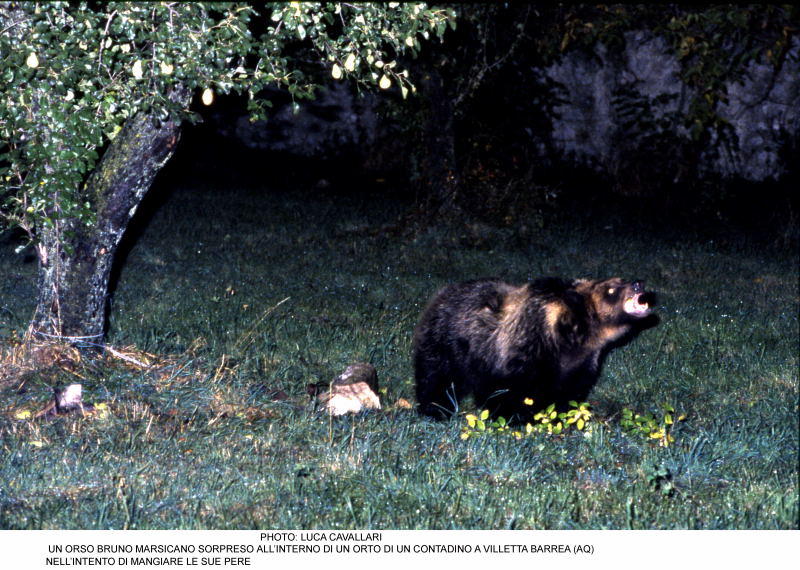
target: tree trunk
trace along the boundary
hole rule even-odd
[[[425,142],[427,154],[423,167],[429,188],[429,195],[433,201],[432,212],[439,218],[452,219],[461,218],[461,210],[458,201],[460,187],[455,142],[455,111],[451,95],[446,88],[444,78],[435,64],[423,77],[422,88],[426,100],[427,112],[425,131]]]
[[[96,223],[88,226],[82,221],[59,218],[57,213],[51,217],[56,221],[53,226],[40,228],[38,250],[39,261],[37,306],[29,330],[33,337],[62,340],[81,346],[101,346],[105,332],[108,286],[114,255],[127,226],[156,175],[175,151],[180,132],[180,123],[176,120],[156,121],[152,115],[141,112],[127,121],[109,147],[87,183],[84,193],[96,213]],[[188,104],[188,96],[182,93],[178,96]]]

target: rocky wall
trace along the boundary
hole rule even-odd
[[[545,70],[545,74],[563,88],[563,103],[555,108],[552,137],[555,147],[566,154],[602,170],[612,170],[617,159],[617,142],[631,126],[621,107],[619,93],[627,93],[627,101],[639,100],[646,103],[641,118],[656,126],[668,124],[664,118],[687,113],[693,95],[679,78],[679,64],[662,39],[647,32],[626,33],[626,45],[622,55],[612,54],[600,44],[591,55],[574,53]],[[797,137],[800,130],[800,45],[795,45],[778,73],[767,63],[751,62],[743,80],[727,84],[727,101],[718,107],[719,116],[730,124],[738,144],[720,149],[708,149],[707,172],[758,181],[779,177],[787,167],[781,159],[781,150],[791,137]],[[676,138],[686,137],[687,133],[675,132]]]
[[[543,133],[528,128],[532,147],[539,149],[555,149],[562,157],[542,157],[551,160],[565,157],[613,175],[631,162],[624,154],[641,148],[640,138],[660,136],[662,145],[685,140],[689,135],[678,127],[694,96],[679,77],[679,63],[663,40],[649,32],[628,32],[623,53],[613,53],[599,44],[592,54],[572,53],[548,69],[531,71],[546,76],[559,87],[560,104],[555,105],[549,145],[541,145]],[[795,45],[778,73],[767,63],[752,62],[741,81],[731,82],[727,87],[727,101],[718,108],[719,115],[732,126],[734,145],[720,144],[705,151],[700,174],[716,174],[756,181],[778,178],[787,168],[783,148],[800,133],[800,45]],[[269,121],[251,123],[246,115],[218,120],[219,130],[251,148],[289,152],[298,155],[328,158],[346,152],[367,153],[380,137],[381,122],[376,111],[375,95],[359,94],[343,82],[334,82],[320,90],[317,100],[301,103],[299,113],[294,113],[291,104],[277,105]],[[526,128],[523,116],[519,122],[520,128]],[[634,160],[648,160],[645,153]]]

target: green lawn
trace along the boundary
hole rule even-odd
[[[379,229],[396,220],[408,205],[379,193],[354,197],[321,190],[221,191],[178,188],[157,212],[130,250],[112,298],[109,344],[134,355],[133,348],[161,356],[149,369],[117,358],[59,366],[0,383],[0,528],[476,528],[615,528],[798,529],[798,272],[796,254],[719,245],[705,238],[677,239],[611,222],[558,221],[523,241],[501,232],[483,248],[470,247],[455,233],[431,229],[411,237]],[[518,439],[505,432],[462,440],[465,417],[433,424],[397,403],[414,400],[410,334],[425,302],[444,283],[488,275],[520,282],[537,275],[639,277],[660,293],[661,325],[609,357],[600,384],[590,397],[595,413],[591,435],[572,430],[559,437],[536,434]],[[331,380],[351,362],[370,361],[378,371],[384,412],[333,420],[313,410],[306,395],[307,383]],[[14,253],[15,240],[0,237],[0,337],[25,328],[34,306],[35,264]],[[86,402],[106,402],[108,412],[84,418],[20,419],[19,413],[43,406],[52,384],[81,381]],[[622,432],[620,410],[656,413],[665,402],[687,418],[674,426],[672,446]]]

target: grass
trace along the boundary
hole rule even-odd
[[[377,229],[394,221],[407,204],[381,191],[355,196],[331,191],[230,189],[214,192],[197,181],[187,181],[173,192],[131,245],[112,297],[108,343],[139,358],[157,354],[149,368],[114,357],[68,362],[0,382],[0,528],[388,528],[411,529],[457,528],[618,529],[625,528],[798,529],[798,272],[795,255],[724,246],[693,236],[674,237],[586,219],[560,220],[528,240],[499,239],[484,249],[465,246],[456,233],[433,229],[410,238]],[[459,438],[465,418],[439,423],[422,420],[400,400],[413,401],[411,331],[426,301],[443,283],[491,274],[519,282],[538,275],[639,277],[660,292],[662,324],[610,356],[600,383],[590,398],[598,417],[591,438],[572,431],[563,436]],[[334,419],[314,411],[305,394],[308,382],[328,381],[356,360],[370,361],[378,370],[384,412]],[[14,240],[6,235],[0,250],[0,334],[7,339],[24,327],[34,307],[35,264],[13,254]],[[621,408],[657,412],[666,401],[688,417],[674,428],[675,443],[665,448],[623,433],[618,420]],[[79,381],[84,385],[84,401],[107,403],[108,413],[47,419],[18,419],[19,411],[39,409],[49,398],[51,385]]]

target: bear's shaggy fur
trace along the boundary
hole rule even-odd
[[[416,392],[420,413],[437,418],[446,418],[458,409],[458,402],[468,395],[474,395],[476,405],[490,410],[494,415],[521,421],[537,410],[554,403],[562,410],[570,400],[584,401],[598,379],[604,358],[610,349],[628,341],[639,332],[656,325],[659,319],[650,310],[656,299],[652,292],[645,292],[641,281],[625,281],[619,278],[603,280],[567,280],[556,278],[542,278],[518,287],[495,279],[475,280],[446,287],[438,293],[424,312],[414,333]],[[532,398],[534,405],[523,402]]]

